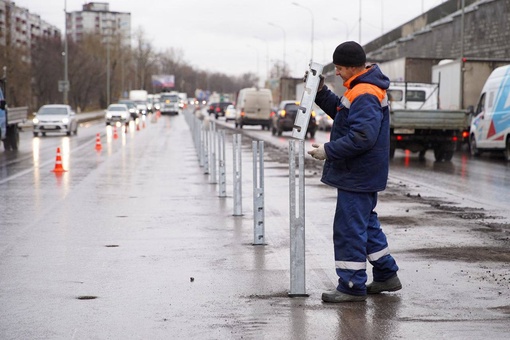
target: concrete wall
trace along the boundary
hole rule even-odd
[[[375,61],[386,61],[404,57],[450,59],[459,58],[461,53],[461,11],[458,10],[433,22],[426,18],[432,14],[427,13],[409,23],[402,26],[397,30],[400,34],[393,31],[382,37],[364,46],[369,60]],[[468,6],[473,1],[466,1],[464,25],[464,57],[473,58],[502,59],[510,57],[510,0],[479,0]],[[456,0],[451,0],[446,3],[455,9],[460,1]],[[413,28],[419,30],[412,33]]]

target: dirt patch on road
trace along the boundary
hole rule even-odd
[[[462,247],[450,247],[428,248],[423,248],[410,250],[407,252],[421,255],[428,258],[432,258],[441,260],[458,261],[473,263],[482,261],[497,262],[504,262],[502,263],[510,262],[510,254],[507,247],[473,247],[466,246]]]

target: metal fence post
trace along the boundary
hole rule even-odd
[[[195,146],[197,153],[199,161],[199,167],[203,167],[202,147],[201,128],[201,122],[195,117],[194,131],[195,141]]]
[[[295,152],[295,141],[289,141],[289,186],[290,190],[289,194],[290,208],[290,288],[289,297],[304,297],[308,296],[305,289],[305,203],[304,155],[304,140],[299,141],[299,169],[298,174],[299,180],[298,184],[299,190],[299,194],[298,211],[296,211],[296,172],[295,161],[296,157]],[[296,213],[300,214],[297,217]]]
[[[264,198],[264,143],[263,141],[252,141],[253,155],[253,203],[254,225],[254,238],[253,245],[264,245]],[[259,165],[258,170],[257,172],[257,164]]]
[[[241,134],[235,134],[233,137],[233,168],[234,200],[234,209],[233,216],[242,216],[242,170],[241,147]]]
[[[219,197],[226,197],[226,173],[225,150],[225,131],[223,130],[219,132],[218,137],[218,144],[219,148],[218,152],[219,160]]]
[[[204,124],[203,125],[203,143],[204,149],[203,147],[204,167],[204,174],[209,174],[209,131],[208,127]]]
[[[217,182],[217,174],[216,153],[216,124],[215,122],[211,122],[210,135],[210,156],[211,154],[210,161],[210,183],[216,184]]]

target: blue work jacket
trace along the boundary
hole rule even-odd
[[[315,103],[334,119],[329,141],[324,146],[327,157],[324,166],[321,182],[343,190],[357,192],[377,192],[386,189],[389,166],[389,110],[386,92],[390,82],[388,78],[382,73],[377,65],[372,65],[359,74],[355,75],[343,84],[348,89],[340,98],[325,86],[317,93]]]

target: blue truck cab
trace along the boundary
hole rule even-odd
[[[0,139],[3,143],[5,151],[14,150],[18,150],[19,142],[19,125],[25,122],[28,117],[28,107],[10,108],[7,106],[4,89],[0,85]],[[0,78],[1,85],[6,83]]]

